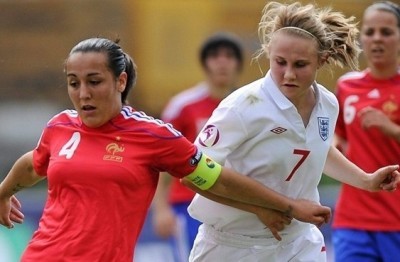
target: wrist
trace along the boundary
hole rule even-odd
[[[4,188],[3,184],[0,184],[0,199],[6,199],[11,197],[12,195],[7,194],[7,193]]]
[[[257,215],[264,209],[263,207],[252,205],[246,205],[246,209],[247,209],[246,211],[254,214]]]
[[[361,179],[362,183],[361,188],[365,190],[370,191],[372,190],[372,174],[368,173],[365,172],[362,176]]]
[[[296,200],[294,199],[290,199],[290,200],[287,205],[285,209],[285,210],[282,211],[285,216],[288,217],[295,217],[296,209],[295,211],[296,205]]]

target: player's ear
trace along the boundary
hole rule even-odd
[[[122,93],[125,90],[127,81],[127,74],[126,72],[122,72],[119,76],[117,80],[117,85],[118,91]]]

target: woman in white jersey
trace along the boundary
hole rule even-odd
[[[317,187],[323,172],[335,179],[372,192],[371,183],[366,181],[380,172],[368,174],[350,162],[336,149],[331,144],[338,113],[338,103],[334,95],[324,87],[315,82],[317,71],[325,64],[334,64],[356,68],[359,48],[356,42],[358,31],[352,18],[345,18],[341,13],[333,12],[329,9],[319,9],[311,5],[302,6],[299,2],[287,5],[269,1],[264,8],[259,28],[262,47],[260,55],[265,52],[270,61],[270,70],[265,77],[247,85],[239,89],[223,100],[203,129],[196,141],[201,150],[217,161],[238,171],[291,198],[320,202]],[[262,218],[256,216],[258,207],[247,205],[224,199],[197,190],[199,193],[223,204],[217,203],[197,194],[188,209],[191,215],[202,222],[189,261],[326,261],[326,252],[323,236],[315,225],[294,220],[278,235],[265,228],[266,220],[273,227],[274,223],[264,214]]]

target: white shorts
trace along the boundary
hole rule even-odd
[[[318,228],[312,225],[299,232],[294,235],[286,235],[282,241],[278,241],[273,238],[269,239],[253,238],[246,236],[239,235],[218,231],[209,226],[202,224],[199,229],[199,231],[189,257],[189,262],[211,262],[215,261],[228,262],[262,262],[266,261],[271,262],[326,262],[326,255],[324,239],[322,234]]]

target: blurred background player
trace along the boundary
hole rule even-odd
[[[349,72],[339,79],[337,86],[337,95],[340,106],[340,114],[336,129],[336,140],[338,145],[349,159],[369,173],[382,165],[398,164],[400,160],[400,73],[398,63],[400,51],[400,7],[392,2],[387,1],[374,3],[365,10],[362,22],[361,33],[361,41],[368,68],[361,72]],[[333,240],[336,260],[341,262],[352,261],[395,261],[400,253],[400,210],[399,206],[400,190],[393,193],[386,192],[372,193],[360,190],[348,185],[343,185],[336,208],[333,225],[334,229]]]
[[[171,123],[177,129],[189,140],[193,142],[205,123],[211,115],[222,99],[232,92],[237,86],[239,75],[242,70],[244,57],[242,47],[239,41],[235,35],[225,32],[221,32],[213,35],[206,39],[199,50],[199,58],[205,77],[205,81],[201,82],[195,86],[178,94],[170,100],[162,114],[163,121]],[[157,235],[163,238],[169,238],[174,255],[176,261],[187,261],[188,256],[197,232],[200,222],[190,217],[187,212],[187,208],[194,196],[194,192],[180,183],[178,179],[171,179],[170,176],[161,175],[159,181],[157,191],[153,203],[153,221],[154,229]]]

